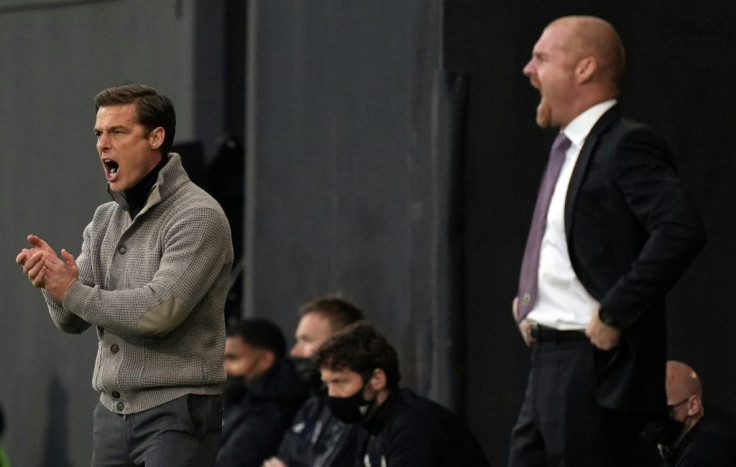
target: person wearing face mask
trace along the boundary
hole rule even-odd
[[[306,398],[308,389],[298,376],[292,362],[284,357],[286,352],[286,341],[280,329],[267,319],[254,318],[244,320],[228,328],[225,350],[224,367],[228,380],[220,448],[215,465],[219,467],[235,467],[260,466],[265,459],[274,454],[283,435],[297,410]]]
[[[328,404],[334,415],[346,423],[359,424],[367,430],[369,437],[359,453],[358,464],[366,466],[408,466],[439,467],[460,465],[487,466],[489,463],[479,443],[466,426],[448,409],[405,388],[399,387],[400,373],[397,352],[371,324],[358,322],[342,330],[321,346],[315,358],[315,362],[328,389]]]
[[[357,307],[346,299],[336,295],[327,295],[316,299],[303,305],[299,311],[300,319],[295,333],[296,343],[290,353],[296,363],[300,377],[311,387],[312,395],[302,406],[294,418],[291,428],[286,432],[279,446],[278,454],[265,462],[264,467],[302,466],[321,467],[350,465],[355,458],[362,431],[359,426],[346,424],[334,417],[329,409],[319,373],[312,360],[318,348],[336,332],[348,325],[363,319],[363,312]]]
[[[696,372],[687,364],[677,361],[667,361],[666,383],[667,403],[672,422],[668,431],[672,433],[671,440],[659,446],[665,466],[681,467],[692,466],[727,466],[736,465],[736,436],[732,428],[711,416],[706,416],[703,401],[702,383]]]

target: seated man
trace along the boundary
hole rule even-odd
[[[277,456],[266,461],[264,467],[302,466],[335,467],[351,466],[357,458],[357,447],[358,437],[363,431],[359,426],[346,424],[334,417],[327,405],[327,397],[324,391],[319,372],[312,361],[317,349],[333,334],[348,325],[364,318],[361,310],[346,300],[335,296],[328,296],[317,299],[302,306],[299,311],[300,319],[296,332],[296,343],[291,352],[291,356],[297,361],[301,377],[310,384],[313,394],[300,409],[280,445]]]
[[[400,374],[397,352],[373,326],[359,321],[336,334],[321,346],[314,361],[321,370],[322,381],[328,386],[329,404],[334,415],[347,423],[359,423],[371,434],[360,455],[365,466],[438,466],[485,466],[489,464],[478,442],[468,429],[449,410],[430,400],[419,396],[410,390],[399,388]]]
[[[274,454],[284,433],[288,428],[294,415],[307,396],[307,389],[298,376],[291,361],[284,358],[286,347],[285,339],[279,328],[268,320],[255,318],[245,320],[232,326],[227,332],[224,368],[229,379],[245,383],[242,390],[237,392],[229,391],[224,411],[222,432],[216,465],[224,467],[239,466],[260,466],[265,459]]]
[[[667,402],[671,417],[678,425],[673,441],[667,446],[660,446],[666,466],[736,466],[736,438],[732,428],[705,414],[702,396],[702,384],[696,372],[687,364],[676,361],[667,361],[666,388]]]

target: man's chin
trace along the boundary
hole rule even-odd
[[[550,125],[549,119],[543,119],[538,116],[537,115],[536,121],[537,125],[541,128],[548,128]]]
[[[125,191],[130,188],[130,184],[125,182],[124,180],[117,179],[112,181],[108,180],[108,186],[110,191],[116,193],[121,193]]]

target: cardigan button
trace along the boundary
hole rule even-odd
[[[114,354],[118,352],[119,350],[119,348],[117,344],[113,344],[110,348],[110,351]]]
[[[122,255],[126,254],[127,250],[128,249],[124,246],[120,246],[118,250],[121,255]]]
[[[120,402],[118,402],[116,406],[116,408],[118,411],[122,411],[124,408],[124,403]]]

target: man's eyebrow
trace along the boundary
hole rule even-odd
[[[110,131],[122,129],[126,129],[129,127],[123,124],[117,124],[106,128],[102,128],[95,126],[94,131],[97,132]]]

